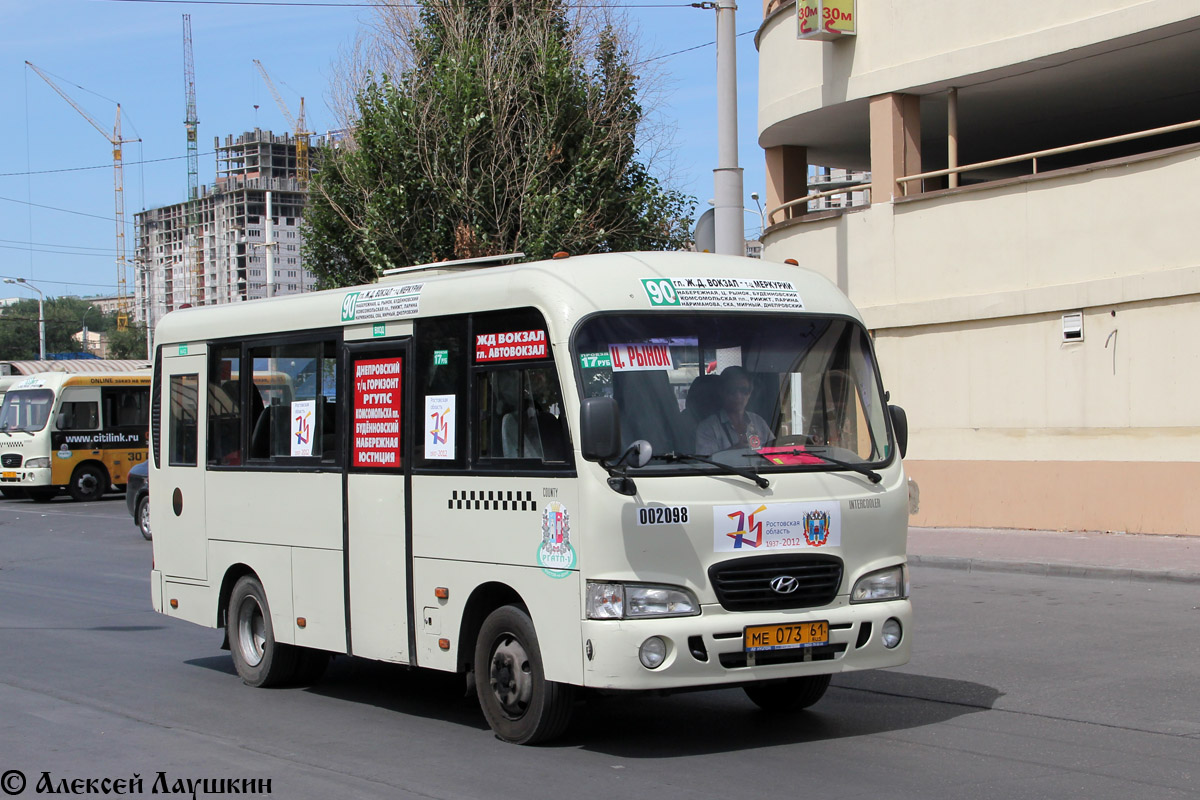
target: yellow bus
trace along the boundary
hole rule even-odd
[[[518,265],[438,264],[395,272],[368,286],[173,312],[158,324],[152,405],[153,608],[167,615],[223,630],[238,674],[247,685],[264,686],[316,681],[332,653],[466,675],[489,725],[505,741],[534,744],[562,733],[580,693],[742,687],[751,702],[780,712],[805,708],[822,698],[832,674],[906,664],[913,636],[906,551],[908,491],[901,457],[908,437],[903,411],[888,404],[870,337],[853,305],[826,277],[795,266],[693,252],[591,255]]]
[[[129,468],[146,459],[148,449],[150,370],[130,372],[82,373],[47,372],[21,377],[9,386],[0,405],[0,487],[7,498],[25,496],[40,503],[51,500],[65,488],[73,499],[80,501],[97,499],[114,486],[123,488]]]

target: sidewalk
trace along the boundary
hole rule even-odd
[[[917,528],[909,528],[908,550],[910,564],[964,570],[1011,571],[1042,575],[1103,578],[1113,580],[1163,580],[1179,582],[1200,583],[1200,537],[1086,532],[1069,532],[985,529]]]

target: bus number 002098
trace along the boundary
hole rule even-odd
[[[645,507],[638,509],[638,525],[678,524],[688,522],[688,506],[660,506],[658,507]]]

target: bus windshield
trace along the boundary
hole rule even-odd
[[[699,312],[664,315],[628,314],[598,315],[582,323],[574,337],[572,354],[579,366],[581,396],[611,396],[617,400],[624,446],[642,438],[651,444],[654,455],[639,475],[714,470],[701,459],[762,471],[844,468],[855,469],[889,460],[892,450],[878,374],[867,333],[858,322],[842,317]]]
[[[22,391],[10,391],[4,397],[3,403],[0,407],[0,431],[13,431],[18,430],[30,432],[43,430],[48,420],[54,401],[54,393],[47,389]]]

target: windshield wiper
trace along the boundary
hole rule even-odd
[[[675,463],[687,461],[707,464],[717,467],[722,473],[740,476],[752,481],[763,489],[769,488],[769,481],[753,470],[740,468],[702,456],[694,454],[682,454],[674,452],[668,452],[661,454],[655,454],[651,456],[651,460],[659,460],[671,463]]]
[[[873,483],[879,483],[883,477],[877,472],[861,464],[855,464],[837,459],[825,454],[819,453],[807,448],[787,450],[772,450],[773,455],[810,455],[823,461],[866,476]],[[765,454],[754,451],[744,455],[748,457],[758,456],[770,461],[769,457]]]

